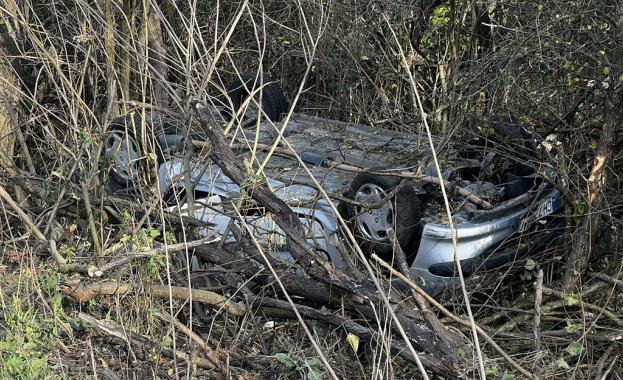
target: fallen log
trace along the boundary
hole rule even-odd
[[[152,285],[144,289],[134,284],[115,282],[117,281],[107,281],[88,283],[78,278],[66,279],[60,284],[58,289],[62,292],[79,301],[84,302],[99,296],[106,295],[121,295],[135,293],[147,293],[154,297],[167,299],[168,298],[190,300],[209,304],[223,309],[233,315],[238,316],[246,315],[247,307],[239,303],[232,301],[226,297],[213,292],[195,289],[191,291],[187,288],[177,287],[171,287],[160,285]]]

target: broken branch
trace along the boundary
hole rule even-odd
[[[106,295],[121,295],[133,293],[147,293],[154,297],[167,299],[169,298],[187,300],[192,298],[193,301],[205,303],[221,308],[231,314],[237,316],[242,316],[246,314],[247,308],[242,304],[232,301],[228,298],[210,291],[194,289],[190,290],[188,288],[159,285],[148,286],[145,290],[134,284],[115,282],[117,281],[106,281],[87,284],[79,279],[66,279],[59,287],[60,291],[79,301],[84,302],[99,296]]]

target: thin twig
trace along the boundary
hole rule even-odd
[[[87,218],[91,234],[96,250],[98,256],[100,259],[103,255],[102,247],[100,243],[98,234],[93,215],[93,210],[91,206],[90,198],[86,184],[84,181],[81,185],[82,191],[87,213]]]
[[[173,322],[178,329],[183,333],[192,339],[198,346],[202,348],[206,355],[208,359],[218,370],[222,374],[227,378],[228,375],[227,370],[216,356],[214,350],[211,349],[204,340],[186,326],[179,321],[175,319],[172,320],[170,316],[164,314],[159,312],[154,313],[165,322],[169,323]]]
[[[613,343],[608,346],[608,347],[602,356],[599,360],[596,366],[596,369],[595,380],[600,380],[602,377],[603,368],[607,360],[612,353],[612,352],[617,345],[617,343]]]
[[[99,267],[99,270],[103,273],[111,270],[111,269],[131,263],[139,259],[158,255],[171,253],[194,248],[213,243],[221,239],[213,237],[216,232],[206,238],[186,243],[181,243],[163,246],[152,250],[141,252],[133,252],[104,264]]]

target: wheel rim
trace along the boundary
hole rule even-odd
[[[138,146],[135,139],[121,130],[114,130],[108,134],[105,144],[106,155],[113,158],[113,165],[112,169],[118,176],[127,181],[132,181],[137,179],[139,174],[139,165],[138,160],[140,156]]]
[[[360,206],[355,207],[356,214],[359,215],[356,219],[356,225],[364,237],[374,242],[385,242],[389,240],[387,231],[393,227],[394,209],[391,201],[388,201],[379,208],[375,209],[367,209]],[[372,204],[380,202],[386,195],[386,192],[379,186],[375,184],[363,184],[357,191],[355,195],[355,200],[362,203]]]

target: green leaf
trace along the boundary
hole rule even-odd
[[[585,214],[586,212],[587,205],[586,202],[581,202],[578,206],[578,212],[581,214]]]
[[[309,360],[306,362],[308,366],[313,367],[317,367],[322,365],[322,363],[319,358],[314,358],[310,360]]]
[[[569,369],[570,367],[567,362],[563,359],[565,358],[560,358],[557,362],[558,368],[565,369]]]
[[[510,373],[509,374],[506,370],[500,378],[500,380],[509,380],[514,379],[514,374]]]
[[[592,150],[593,149],[597,148],[597,141],[593,140],[593,142],[592,140],[589,146]]]
[[[605,67],[603,71],[605,75],[608,75],[610,73],[610,69],[609,67]]]
[[[307,375],[307,379],[310,380],[321,380],[322,378],[320,372],[316,369],[312,368],[308,373]]]
[[[572,333],[582,330],[582,325],[580,324],[572,324],[568,319],[567,321],[567,325],[565,328],[566,331],[571,334]]]
[[[465,358],[466,354],[466,353],[463,349],[459,349],[457,353],[459,357],[464,358]]]
[[[579,355],[582,351],[583,347],[581,343],[579,342],[573,342],[572,344],[568,346],[565,350],[572,355]]]
[[[489,368],[485,370],[485,376],[492,376],[496,374],[496,370],[493,368]]]
[[[563,295],[563,298],[566,302],[568,306],[572,306],[577,304],[579,303],[579,299],[574,294],[571,294],[567,295]]]
[[[534,260],[530,259],[528,259],[525,265],[525,269],[528,270],[533,270],[536,266],[536,262]]]
[[[541,11],[543,10],[543,6],[541,3],[538,7],[538,10]]]
[[[277,353],[275,356],[279,362],[283,364],[288,368],[296,368],[297,366],[297,362],[293,360],[290,356],[290,355],[283,353]]]
[[[173,339],[171,337],[167,336],[164,338],[163,345],[164,347],[168,347],[173,343]]]
[[[156,229],[150,229],[150,236],[152,237],[156,237],[161,235],[160,231],[159,231]]]
[[[30,360],[30,364],[32,367],[33,371],[37,372],[43,368],[47,365],[47,358],[33,358],[31,359]]]

